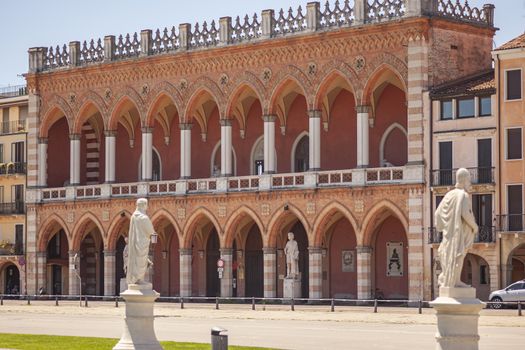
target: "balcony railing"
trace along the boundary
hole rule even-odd
[[[0,243],[0,256],[21,255],[25,254],[24,253],[23,244],[19,243],[14,244],[10,243],[4,244],[6,243]]]
[[[166,181],[144,182],[116,184],[106,184],[85,186],[54,188],[35,190],[30,190],[32,201],[55,201],[135,196],[176,195],[184,195],[196,193],[219,193],[249,191],[255,192],[259,191],[340,187],[352,187],[375,186],[389,184],[420,184],[424,183],[422,166],[407,166],[403,167],[356,169],[334,171],[314,172],[235,177],[228,177]]]
[[[495,242],[496,237],[495,233],[497,229],[493,226],[487,226],[481,225],[477,234],[475,238],[475,243],[491,243]],[[442,242],[443,238],[443,233],[438,231],[437,231],[435,227],[430,227],[428,230],[428,244],[438,244]]]
[[[525,214],[510,214],[506,215],[498,215],[498,228],[500,232],[520,232],[525,231]]]
[[[0,175],[7,175],[22,174],[26,174],[27,167],[25,162],[12,162],[8,163],[0,163]]]
[[[24,120],[15,120],[17,121],[1,122],[0,123],[0,135],[10,134],[17,133],[21,133],[26,131],[26,121]]]
[[[15,201],[17,202],[4,203],[0,203],[0,215],[25,214],[25,203],[22,201]]]
[[[467,168],[471,176],[471,184],[491,184],[495,183],[494,173],[496,172],[494,167],[489,168],[479,167],[473,168]],[[433,170],[431,180],[432,186],[451,186],[455,184],[457,169],[440,169],[438,170]]]
[[[26,85],[19,85],[15,86],[11,86],[9,87],[0,88],[0,99],[5,98],[9,98],[27,95],[27,89]]]

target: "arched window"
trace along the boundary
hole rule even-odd
[[[152,181],[161,181],[162,179],[162,165],[158,151],[153,147],[152,162]],[[142,181],[142,155],[139,160],[138,178]]]
[[[292,172],[303,172],[308,171],[309,167],[309,138],[308,134],[304,133],[305,134],[300,135],[296,141],[293,151],[292,164]]]
[[[250,164],[251,170],[252,171],[250,171],[252,175],[262,175],[264,171],[264,137],[261,137],[256,141],[252,150],[251,165]]]
[[[212,153],[210,165],[210,176],[213,177],[217,177],[221,176],[221,153],[220,149],[221,141],[219,141],[214,148]],[[237,173],[236,172],[236,156],[234,148],[232,146],[232,174],[234,177]]]

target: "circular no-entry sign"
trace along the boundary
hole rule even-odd
[[[224,266],[224,260],[222,259],[218,259],[217,262],[217,267],[219,268],[223,268]]]

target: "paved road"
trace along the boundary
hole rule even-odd
[[[156,317],[156,331],[159,339],[196,342],[209,342],[209,331],[212,326],[219,325],[229,330],[229,344],[242,345],[252,345],[285,349],[362,349],[366,350],[377,349],[381,350],[392,349],[434,349],[435,324],[400,324],[329,321],[264,319],[210,317],[210,312],[202,311],[202,316],[161,315]],[[21,311],[11,312],[0,309],[0,332],[15,333],[69,335],[106,337],[119,338],[122,328],[122,316],[118,314],[109,314],[94,312],[77,315],[72,312],[55,313],[52,308],[42,308],[38,313]],[[481,340],[480,350],[503,349],[507,350],[522,349],[525,342],[525,331],[523,327],[508,327],[484,326],[480,329]]]

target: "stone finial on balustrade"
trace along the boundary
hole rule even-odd
[[[140,45],[141,49],[140,56],[148,56],[151,54],[152,50],[152,30],[148,29],[140,31]]]
[[[113,35],[109,35],[104,37],[104,61],[111,61],[114,59],[115,47],[115,36]]]
[[[226,45],[230,43],[231,42],[232,32],[232,18],[230,17],[221,17],[219,20],[219,41],[221,45]]]
[[[261,26],[261,30],[262,34],[260,35],[264,38],[269,38],[273,36],[274,34],[275,22],[274,11],[273,9],[269,9],[267,10],[263,10],[262,13]]]
[[[405,16],[410,17],[426,15],[430,15],[436,12],[438,7],[438,0],[407,0],[406,7]]]
[[[310,31],[315,31],[318,29],[320,20],[320,3],[318,2],[310,2],[308,3],[307,4],[307,29]]]
[[[355,0],[354,7],[354,23],[357,25],[363,25],[365,22],[366,16],[366,12],[367,0]]]
[[[70,66],[72,67],[80,65],[80,42],[78,41],[73,41],[69,43],[70,62]]]
[[[180,50],[184,50],[183,51],[187,50],[190,46],[191,40],[191,25],[187,23],[184,23],[179,25],[179,36]]]
[[[485,19],[488,25],[492,27],[494,26],[494,14],[495,6],[492,4],[485,4],[483,7],[483,11],[485,15]]]
[[[32,73],[36,73],[42,71],[42,70],[44,66],[44,59],[47,53],[47,48],[45,47],[33,47],[28,50],[29,56],[29,72]]]

